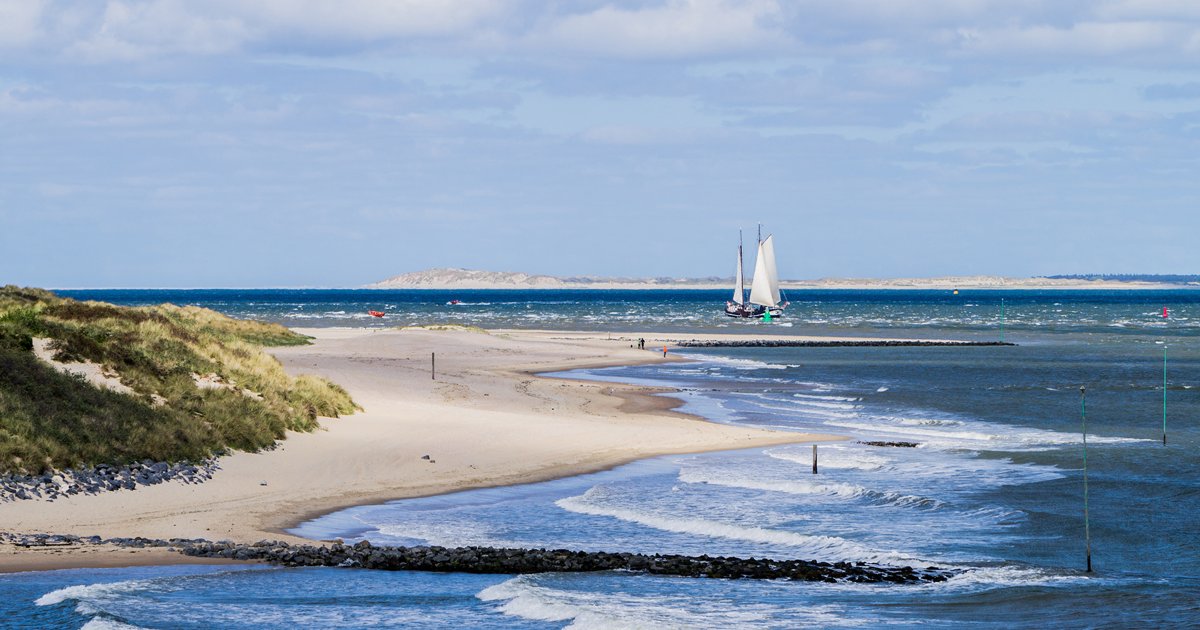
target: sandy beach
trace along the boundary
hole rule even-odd
[[[299,541],[285,530],[313,517],[350,506],[490,486],[532,482],[600,470],[645,457],[835,439],[831,436],[767,431],[721,425],[671,410],[678,401],[654,395],[663,391],[645,387],[541,377],[536,374],[567,369],[676,360],[657,349],[634,350],[630,334],[542,332],[536,331],[310,329],[301,331],[315,338],[314,345],[273,350],[290,372],[320,374],[344,386],[364,410],[349,417],[323,420],[321,431],[291,434],[276,450],[259,453],[237,453],[220,459],[221,472],[204,484],[171,483],[53,501],[31,500],[0,504],[0,530],[19,533],[49,533],[104,537],[199,538],[252,542],[266,538]],[[182,559],[159,550],[140,551],[67,548],[33,551],[0,544],[0,571],[164,563]],[[646,335],[649,347],[696,336]],[[436,378],[431,378],[431,357],[436,352]]]

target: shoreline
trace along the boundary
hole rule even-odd
[[[348,507],[483,488],[539,482],[611,469],[634,461],[659,456],[844,439],[840,436],[769,431],[724,425],[675,410],[683,401],[659,395],[676,389],[544,376],[554,372],[683,360],[627,347],[628,339],[598,339],[606,333],[575,333],[564,340],[562,332],[362,329],[297,329],[317,338],[312,346],[272,349],[290,373],[319,373],[346,387],[366,411],[340,419],[322,419],[322,428],[313,433],[291,434],[273,451],[224,456],[220,474],[200,485],[169,484],[48,501],[22,501],[0,505],[0,530],[23,534],[44,533],[113,537],[201,538],[249,543],[272,537],[298,542],[313,542],[286,532],[301,523]],[[0,572],[98,566],[78,552],[52,552],[33,564],[28,550],[0,547]],[[99,566],[171,564],[184,561],[161,551],[123,550],[108,555]],[[439,352],[437,381],[428,377],[429,352]]]
[[[703,284],[671,283],[658,284],[640,283],[603,283],[545,286],[506,284],[466,284],[377,286],[373,285],[312,287],[306,286],[209,287],[47,287],[51,291],[189,291],[204,290],[227,291],[388,291],[392,290],[435,291],[493,291],[589,291],[641,291],[666,290],[731,291],[734,283],[731,278],[728,282]],[[1067,281],[1062,283],[996,284],[969,283],[957,284],[936,282],[870,281],[823,282],[781,281],[780,288],[786,291],[1010,291],[1173,291],[1200,290],[1200,284],[1194,283],[1183,284],[1128,281]]]

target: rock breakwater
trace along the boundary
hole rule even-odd
[[[295,545],[279,541],[263,541],[247,544],[189,539],[101,538],[39,534],[0,534],[0,541],[23,547],[103,544],[134,548],[167,547],[189,556],[263,562],[285,566],[315,566],[397,571],[455,572],[485,574],[522,574],[556,572],[624,571],[657,575],[735,579],[780,579],[802,581],[908,584],[946,581],[952,573],[947,569],[880,566],[857,562],[826,562],[716,556],[696,556],[481,547],[410,547],[376,546],[364,540],[349,546],[338,541],[328,545]]]

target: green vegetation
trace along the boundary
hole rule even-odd
[[[168,305],[132,308],[60,298],[47,291],[9,286],[0,289],[0,472],[40,472],[46,469],[91,466],[99,463],[120,464],[148,458],[158,461],[196,460],[227,448],[251,451],[271,446],[289,430],[310,431],[317,427],[316,417],[352,413],[356,407],[346,392],[338,386],[313,376],[290,377],[263,346],[304,345],[309,339],[278,325],[232,319],[206,309]],[[89,361],[118,376],[134,393],[130,395],[97,388],[80,377],[59,372],[33,354],[34,338],[48,338],[56,361]]]

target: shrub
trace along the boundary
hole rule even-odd
[[[235,320],[204,308],[172,306],[126,307],[60,298],[47,291],[9,287],[0,288],[0,471],[40,472],[45,469],[105,463],[120,464],[147,458],[158,460],[196,459],[225,449],[256,450],[272,445],[290,430],[311,431],[317,427],[317,416],[338,417],[357,408],[344,389],[314,376],[291,377],[262,346],[308,344],[310,339],[276,324]],[[61,374],[31,354],[33,337],[49,337],[57,361],[93,361],[114,374],[135,393],[127,395],[96,388],[80,378]],[[199,388],[195,377],[214,375],[218,388]]]

